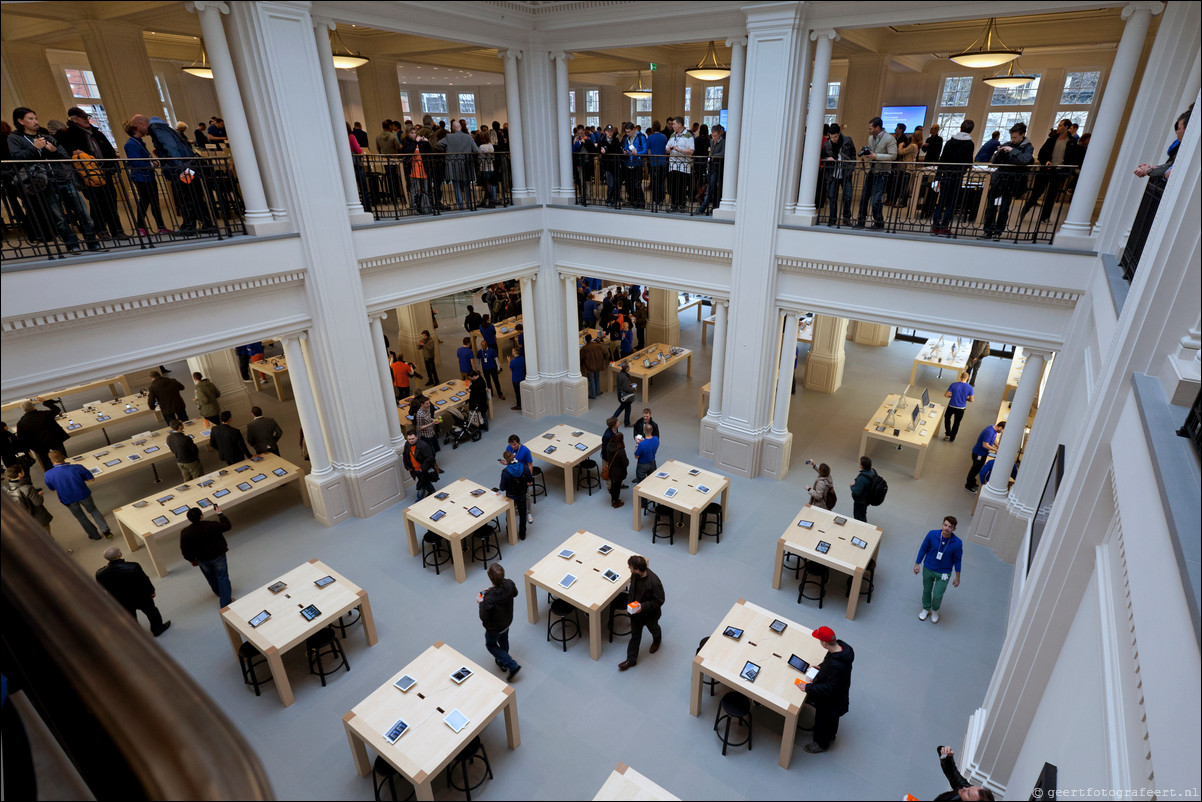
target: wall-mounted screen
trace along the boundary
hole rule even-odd
[[[898,123],[905,123],[905,133],[909,135],[918,125],[925,125],[927,106],[884,106],[881,113],[881,117],[885,131],[893,133]]]

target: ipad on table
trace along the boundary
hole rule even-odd
[[[214,498],[218,499],[224,497],[230,493],[230,489],[219,489],[213,494]]]
[[[300,610],[301,615],[308,621],[312,621],[316,618],[321,615],[320,610],[314,605],[310,605]]]
[[[609,544],[604,544],[598,548],[597,551],[602,554],[605,555],[611,552],[614,548]]]
[[[287,474],[286,469],[281,468],[277,468],[273,470],[273,474],[277,476],[277,477],[281,477]]]
[[[435,494],[435,499],[442,500],[448,498],[449,493],[445,492],[440,492]]]
[[[239,473],[250,470],[251,466],[243,465],[235,469],[235,472]]]
[[[558,552],[558,554],[561,558],[570,559],[575,553],[572,549],[565,548]]]
[[[748,660],[740,673],[740,676],[749,682],[754,683],[760,670],[760,666]]]
[[[770,629],[778,634],[783,633],[787,626],[786,622],[782,621],[779,619],[775,619],[770,625]]]
[[[278,581],[270,585],[269,585],[267,589],[274,594],[277,594],[283,590],[287,587],[286,583],[282,581]]]
[[[473,671],[469,668],[465,666],[461,666],[460,668],[450,675],[450,677],[456,684],[460,684],[473,674]]]
[[[416,680],[407,674],[404,675],[394,683],[394,686],[403,692],[406,692],[416,684]]]
[[[814,521],[805,520],[801,520],[798,522],[798,526],[804,529],[811,529],[814,525]]]
[[[331,576],[327,575],[314,581],[314,584],[319,588],[323,588],[331,584],[336,580]]]
[[[829,542],[820,540],[815,548],[817,552],[823,554],[827,554],[831,546]]]
[[[474,506],[466,510],[474,517],[481,517],[484,513],[479,507]]]
[[[607,569],[603,574],[604,578],[611,582],[615,582],[621,577],[618,573],[611,569]]]
[[[456,708],[451,711],[443,720],[455,733],[460,733],[469,722],[469,719],[461,712]]]
[[[152,522],[161,527],[166,525],[171,521],[165,516],[159,516],[151,520]]]
[[[446,513],[445,511],[440,509],[436,511],[430,516],[430,520],[437,522],[438,521],[445,517]]]
[[[266,610],[264,610],[248,621],[248,622],[252,628],[256,628],[271,617],[271,613]]]
[[[739,640],[745,630],[731,626],[727,626],[722,634],[735,640]]]
[[[798,671],[804,673],[810,668],[809,663],[797,655],[793,653],[788,660],[788,665]]]
[[[565,589],[570,588],[578,578],[574,575],[570,573],[567,574],[560,580],[559,585]]]
[[[242,482],[236,485],[237,489],[244,492],[249,491],[252,487],[250,483],[246,482]]]
[[[867,542],[857,537],[853,536],[851,540],[852,545],[862,549],[864,549],[868,546]]]
[[[410,726],[402,719],[398,719],[394,725],[386,732],[384,736],[388,743],[393,744],[405,733]]]

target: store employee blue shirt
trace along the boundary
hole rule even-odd
[[[973,396],[974,390],[972,386],[966,382],[959,381],[950,385],[948,389],[951,394],[948,404],[951,408],[963,409],[965,408],[969,398]]]
[[[961,539],[953,534],[946,540],[942,539],[942,529],[935,529],[928,532],[919,550],[915,563],[921,563],[928,570],[941,574],[953,571],[961,573],[962,544]]]
[[[481,369],[485,371],[498,371],[497,352],[493,346],[479,349],[477,354],[481,362]]]
[[[987,456],[990,452],[986,447],[994,442],[999,432],[993,424],[983,429],[978,437],[976,442],[973,447],[972,454],[978,456]]]
[[[85,484],[93,478],[89,470],[78,464],[62,464],[54,466],[44,474],[44,480],[47,487],[57,492],[61,503],[67,505],[81,501],[89,497],[92,491]]]
[[[472,369],[472,362],[473,354],[470,346],[461,346],[456,352],[459,364],[459,368],[462,373],[470,373]]]

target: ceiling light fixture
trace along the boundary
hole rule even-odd
[[[211,66],[207,60],[207,54],[202,40],[200,43],[200,53],[198,59],[194,60],[190,65],[182,68],[182,72],[198,77],[213,80],[214,76]]]
[[[627,90],[623,92],[624,95],[633,99],[647,99],[652,97],[652,90],[643,86],[641,79],[641,70],[639,70],[636,82]]]
[[[984,79],[984,83],[991,86],[1001,88],[1013,88],[1025,85],[1035,80],[1036,76],[1024,73],[1020,69],[1016,74],[1015,69],[1018,64],[1017,59],[1010,63],[1008,69],[1004,74],[1000,73],[991,77]]]
[[[686,70],[686,74],[696,79],[704,81],[715,81],[729,77],[730,73],[729,68],[721,63],[717,58],[715,42],[710,40],[706,55],[696,67]]]
[[[1002,42],[996,30],[996,18],[990,18],[983,33],[963,51],[949,56],[950,60],[962,66],[973,68],[984,68],[1000,66],[1012,61],[1021,55],[1023,51],[1011,49]]]
[[[343,43],[336,29],[331,32],[332,59],[336,69],[354,69],[368,63],[370,59],[361,55],[358,51],[352,50]]]

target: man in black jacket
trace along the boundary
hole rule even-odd
[[[49,456],[49,451],[58,451],[67,456],[65,444],[69,437],[66,431],[57,423],[55,414],[47,410],[37,410],[32,400],[25,400],[21,406],[24,413],[17,423],[17,437],[25,449],[37,455],[44,471],[49,470],[52,466]]]
[[[853,516],[855,520],[866,522],[866,514],[869,503],[869,490],[876,473],[872,468],[872,460],[866,456],[861,456],[860,461],[861,469],[855,480],[851,484],[851,493],[853,501]]]
[[[513,599],[518,596],[518,591],[513,581],[505,577],[505,572],[500,563],[493,563],[486,571],[493,586],[481,592],[478,597],[479,615],[485,631],[485,645],[499,667],[508,671],[507,681],[512,681],[522,667],[509,655],[509,631],[513,618]]]
[[[627,561],[632,574],[628,595],[629,602],[639,604],[638,610],[631,615],[631,631],[628,649],[627,660],[619,664],[619,670],[624,671],[636,665],[641,644],[642,630],[644,626],[651,632],[653,639],[649,652],[653,654],[659,650],[662,639],[662,633],[659,622],[665,598],[665,592],[661,581],[657,575],[649,570],[645,557],[633,554]]]
[[[433,482],[437,479],[438,473],[433,450],[428,443],[418,437],[416,431],[411,431],[406,434],[407,444],[403,450],[402,461],[404,466],[416,483],[416,500],[420,501],[435,491]]]
[[[181,394],[185,388],[178,380],[165,377],[159,370],[151,371],[152,379],[148,392],[147,399],[148,406],[153,409],[156,404],[165,421],[169,424],[173,419],[186,420],[187,416],[186,407]]]
[[[137,620],[136,612],[140,610],[145,614],[149,621],[152,634],[156,637],[166,631],[171,625],[170,621],[164,621],[154,602],[155,588],[140,564],[126,562],[120,549],[114,547],[106,550],[103,555],[108,564],[96,571],[96,580],[124,608]]]
[[[272,418],[263,416],[263,410],[255,405],[251,410],[253,420],[247,427],[247,438],[250,448],[257,454],[270,453],[281,457],[278,442],[284,433],[276,421]]]
[[[980,239],[1000,239],[1009,222],[1010,202],[1025,187],[1029,172],[1026,168],[1034,161],[1034,146],[1026,136],[1027,130],[1025,123],[1017,122],[1010,129],[1011,140],[997,149],[990,164],[998,166],[990,180],[985,217],[983,222],[984,232]]]
[[[82,152],[96,160],[108,160],[102,166],[102,175],[84,181],[83,190],[88,199],[98,233],[107,228],[113,238],[120,238],[125,236],[117,210],[117,199],[114,183],[119,180],[120,167],[115,161],[118,157],[114,147],[101,130],[93,124],[87,113],[79,107],[72,107],[67,111],[68,125],[61,133],[60,142],[72,155]]]
[[[228,409],[220,413],[220,423],[212,428],[210,434],[210,448],[217,451],[228,466],[252,457],[240,430],[229,424],[232,414]]]
[[[957,800],[984,800],[991,802],[995,798],[993,792],[978,785],[971,785],[960,773],[956,766],[954,759],[954,750],[947,746],[938,746],[937,751],[940,756],[941,767],[952,789],[935,797],[935,802],[953,802]]]
[[[1036,159],[1042,169],[1036,173],[1034,184],[1020,212],[1020,220],[1038,204],[1041,203],[1040,222],[1045,224],[1050,219],[1059,196],[1060,190],[1069,174],[1071,165],[1079,164],[1078,147],[1070,134],[1071,119],[1066,118],[1059,121],[1056,129],[1050,133],[1047,139],[1038,152]]]
[[[940,164],[936,178],[938,186],[938,201],[932,221],[931,234],[950,234],[950,223],[961,196],[961,186],[964,176],[973,160],[975,146],[970,135],[976,124],[971,120],[963,120],[958,132],[950,136],[943,146],[938,160]]]
[[[813,736],[815,741],[804,746],[805,752],[818,753],[825,752],[836,737],[839,718],[849,710],[849,696],[854,650],[846,643],[837,639],[831,627],[822,626],[812,632],[812,636],[819,641],[827,653],[814,680],[805,686],[806,699],[815,709]]]
[[[172,419],[170,423],[171,432],[167,435],[166,444],[174,456],[184,481],[199,479],[204,473],[200,458],[199,449],[191,437],[183,432],[183,423],[178,419]]]
[[[190,524],[181,531],[180,546],[182,556],[194,566],[199,567],[215,595],[219,596],[219,605],[222,609],[232,602],[231,584],[229,579],[227,559],[228,545],[223,533],[231,530],[231,523],[218,506],[213,507],[218,517],[216,521],[203,521],[203,510],[195,507],[189,508],[186,514]]]
[[[834,226],[839,220],[838,196],[842,193],[843,201],[843,225],[851,226],[851,202],[856,159],[855,145],[851,137],[842,134],[840,125],[832,123],[829,128],[829,136],[822,146],[821,158],[826,182],[826,188],[829,205],[827,225]]]

